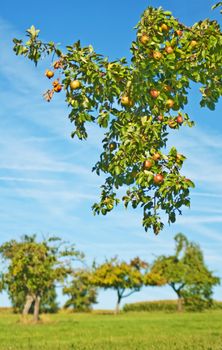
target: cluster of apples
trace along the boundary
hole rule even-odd
[[[143,33],[139,40],[142,44],[142,45],[146,46],[149,42],[150,41],[150,37],[145,33]],[[153,51],[152,55],[154,59],[156,59],[158,60],[162,58],[163,55],[164,54],[159,51]],[[170,54],[174,53],[174,49],[171,45],[167,44],[164,49],[165,53]],[[160,30],[161,32],[165,32],[166,34],[170,31],[170,27],[163,23],[162,25],[161,23]],[[179,29],[178,29],[174,32],[177,37],[179,37],[183,36],[183,31]],[[197,41],[195,40],[191,40],[190,45],[191,49],[192,48],[196,47],[197,43]]]
[[[63,86],[62,85],[59,81],[59,79],[55,80],[54,80],[52,84],[53,88],[52,91],[55,92],[59,93],[62,89]],[[76,90],[80,88],[81,88],[81,82],[78,80],[72,80],[69,84],[70,89],[72,90]],[[53,78],[54,76],[54,71],[47,69],[45,73],[45,76],[49,79]],[[60,68],[59,61],[55,62],[54,67],[56,69]]]
[[[168,120],[168,124],[170,128],[175,129],[178,125],[182,125],[184,121],[183,117],[181,117],[183,116],[179,114],[174,118],[172,118]],[[159,115],[157,118],[157,119],[159,122],[163,122],[164,121],[164,117],[163,115]]]
[[[161,157],[160,153],[157,152],[153,154],[151,158],[145,160],[143,164],[143,169],[145,170],[149,170],[153,167],[154,163],[161,159]],[[161,185],[164,181],[164,176],[160,173],[158,173],[154,176],[153,181],[155,185]]]
[[[62,86],[59,82],[59,80],[54,80],[52,84],[53,86],[53,92],[57,92],[57,93],[61,91],[62,90]],[[54,77],[54,71],[47,69],[45,73],[45,76],[49,79],[50,79]]]

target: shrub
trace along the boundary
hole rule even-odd
[[[127,312],[133,311],[140,312],[145,311],[150,312],[155,311],[176,312],[177,310],[177,300],[161,300],[157,301],[150,301],[140,302],[125,304],[122,311]],[[209,307],[205,307],[205,309],[220,310],[222,309],[222,301],[217,301],[213,300]],[[204,309],[199,310],[198,308],[191,308],[185,304],[185,310],[188,311],[200,311]]]
[[[139,302],[127,304],[124,305],[123,310],[123,311],[127,312],[132,311],[146,311],[150,312],[155,311],[160,311],[173,312],[177,311],[177,301],[175,300],[160,300],[158,301],[153,301]]]

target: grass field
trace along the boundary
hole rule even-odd
[[[36,325],[32,324],[21,324],[19,316],[5,313],[0,313],[0,350],[7,350],[22,349],[30,350],[34,349],[43,350],[47,349],[58,350],[76,349],[77,350],[115,350],[119,349],[138,350],[210,350],[222,350],[222,311],[211,311],[213,312],[176,314],[158,312],[154,313],[129,313],[116,316],[112,315],[90,314],[72,314],[42,315],[42,323]]]

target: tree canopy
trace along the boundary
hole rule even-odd
[[[30,236],[26,235],[19,241],[15,240],[11,240],[5,243],[0,246],[0,254],[3,260],[7,263],[6,270],[2,275],[3,287],[8,291],[12,299],[22,295],[25,297],[24,304],[23,315],[27,315],[31,306],[34,301],[34,320],[37,321],[39,316],[40,302],[42,297],[43,297],[52,289],[56,282],[60,282],[64,280],[68,274],[72,271],[71,263],[73,259],[80,259],[84,256],[78,251],[77,251],[74,245],[66,245],[58,237],[52,237],[38,242],[35,235]]]
[[[134,293],[139,291],[142,287],[144,283],[144,274],[148,266],[146,262],[137,257],[133,259],[128,263],[124,261],[120,261],[115,257],[98,266],[95,266],[94,271],[91,278],[91,283],[98,287],[106,289],[112,289],[117,292],[117,296],[116,313],[120,312],[119,311],[119,307],[122,299],[127,297]]]
[[[143,215],[143,226],[147,230],[151,227],[156,235],[163,229],[166,216],[168,223],[175,223],[176,215],[182,213],[182,207],[190,205],[190,188],[194,187],[194,183],[180,172],[186,158],[173,147],[169,150],[168,145],[169,131],[187,126],[191,127],[194,123],[184,109],[189,101],[188,91],[193,83],[197,83],[200,91],[200,106],[214,109],[222,92],[221,78],[222,74],[222,37],[220,27],[216,20],[204,19],[189,27],[177,20],[171,13],[160,8],[147,7],[136,27],[136,37],[130,48],[131,59],[130,63],[124,58],[112,62],[103,55],[95,52],[92,46],[82,47],[79,40],[62,51],[54,42],[43,43],[39,38],[39,31],[33,26],[27,30],[28,41],[14,39],[14,50],[17,55],[24,55],[37,64],[39,60],[51,55],[54,60],[52,67],[46,71],[46,77],[54,79],[51,88],[43,95],[48,102],[63,89],[65,96],[65,100],[70,109],[69,118],[75,127],[71,137],[77,137],[82,140],[87,138],[87,124],[96,123],[105,130],[103,142],[103,151],[93,169],[99,176],[102,172],[107,176],[102,187],[100,202],[93,204],[94,214],[106,214],[122,201],[125,206],[142,207]],[[125,195],[121,197],[118,193],[119,188],[127,189]]]
[[[209,300],[212,293],[212,287],[220,282],[220,279],[213,274],[213,272],[208,269],[204,261],[203,253],[198,244],[189,241],[182,233],[175,235],[175,254],[167,256],[161,256],[156,259],[151,267],[151,271],[154,275],[157,274],[162,278],[162,285],[167,284],[174,290],[178,298],[178,310],[181,311],[183,298],[190,299],[196,297],[197,301],[201,301],[201,297]]]

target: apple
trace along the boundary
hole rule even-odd
[[[148,160],[145,160],[143,164],[143,168],[146,170],[148,170],[153,166],[153,162],[151,160],[147,159]]]
[[[181,30],[176,30],[175,32],[177,36],[182,36],[183,35],[183,31]]]
[[[74,80],[70,82],[70,88],[73,90],[79,89],[81,86],[81,82],[78,80]]]
[[[153,54],[153,58],[158,60],[162,58],[162,53],[158,51],[154,51]]]
[[[152,159],[155,161],[159,160],[161,157],[161,155],[157,152],[153,154]]]
[[[173,53],[174,49],[170,46],[166,46],[165,49],[166,53],[169,54]]]
[[[174,101],[172,99],[168,99],[166,102],[166,105],[170,108],[172,108],[174,105]]]
[[[124,106],[132,106],[133,104],[133,103],[129,96],[122,96],[121,99],[121,104]]]
[[[153,89],[150,90],[150,94],[153,98],[157,98],[160,94],[161,93],[157,90]]]
[[[62,67],[62,65],[61,61],[57,60],[59,61],[55,61],[53,64],[54,69],[58,69]]]
[[[183,122],[183,117],[180,115],[178,115],[176,120],[178,124],[182,124]]]
[[[50,70],[46,70],[45,75],[47,77],[50,79],[54,76],[54,72]]]
[[[59,84],[54,87],[54,91],[58,93],[59,92],[62,90],[62,86],[63,85]]]
[[[140,37],[140,42],[144,45],[146,45],[148,43],[149,39],[148,35],[144,34]]]
[[[169,30],[169,28],[164,22],[161,26],[162,31],[168,32]]]
[[[59,81],[58,80],[54,80],[56,81],[53,81],[52,85],[54,86],[52,87],[55,87],[59,85]]]
[[[162,183],[163,183],[164,179],[163,175],[161,174],[157,174],[155,175],[153,180],[156,185],[158,185]]]
[[[158,121],[162,122],[164,119],[163,115],[159,115],[157,118]]]
[[[175,129],[176,127],[176,121],[174,119],[170,119],[168,122],[168,126],[172,129]]]

